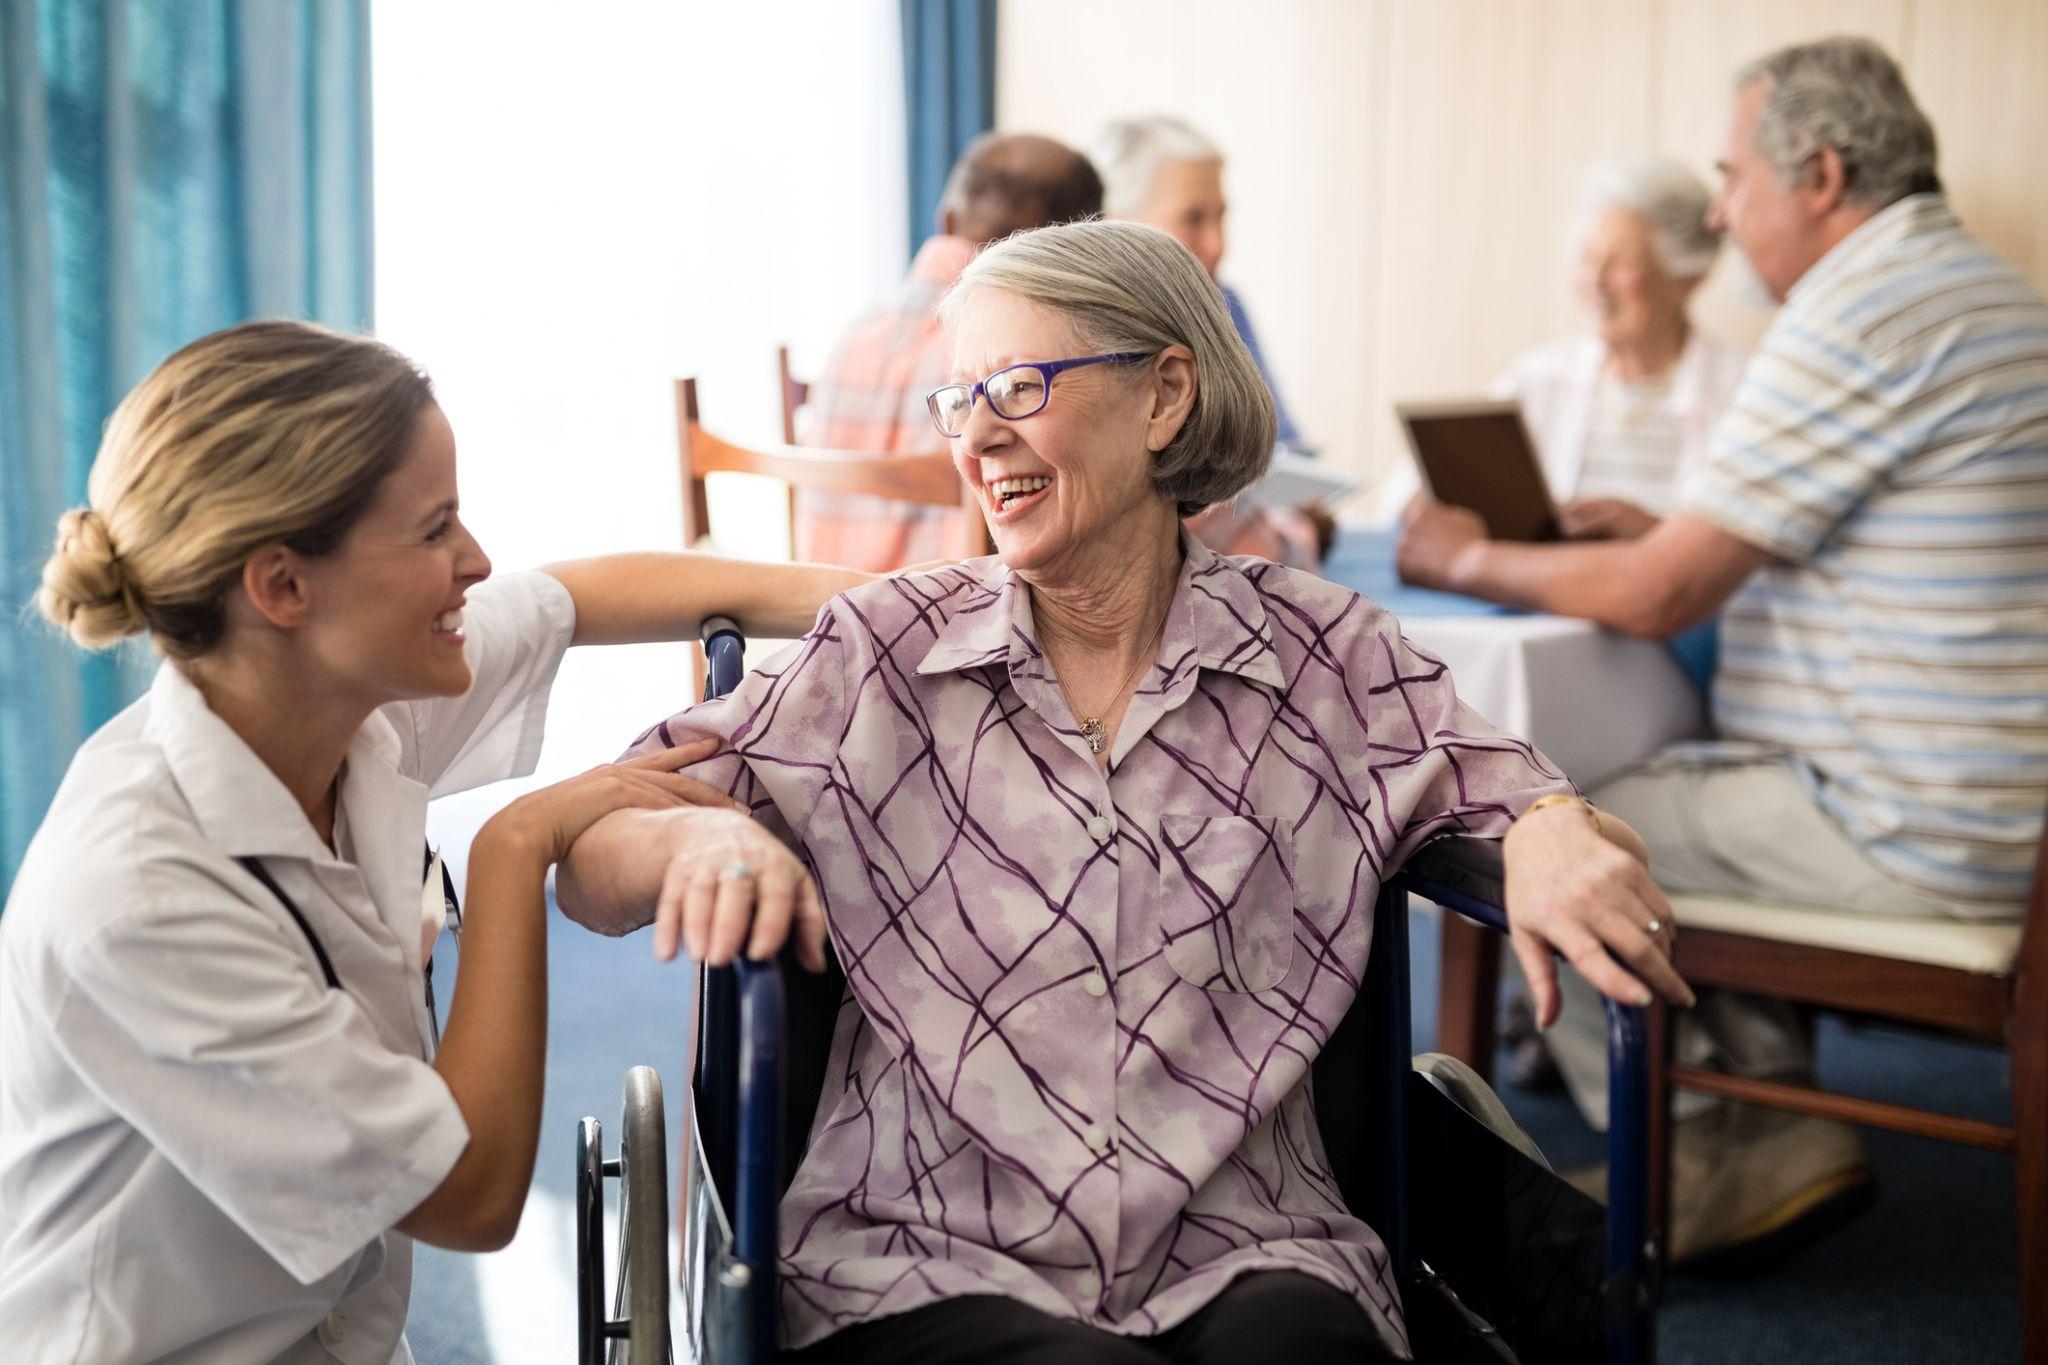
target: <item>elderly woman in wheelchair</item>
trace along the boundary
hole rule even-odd
[[[722,751],[687,768],[753,810],[619,811],[586,832],[560,873],[564,909],[606,933],[655,924],[655,952],[715,963],[774,955],[791,936],[805,965],[823,967],[828,940],[847,981],[815,1121],[779,1215],[781,1344],[799,1360],[1368,1360],[1406,1353],[1403,1313],[1380,1236],[1345,1207],[1317,1132],[1309,1069],[1360,990],[1380,884],[1425,842],[1450,834],[1502,840],[1512,938],[1546,1020],[1556,1012],[1555,952],[1616,1000],[1689,999],[1668,961],[1670,917],[1632,830],[1585,805],[1544,757],[1460,704],[1443,664],[1406,643],[1395,619],[1350,591],[1264,561],[1220,558],[1180,532],[1180,519],[1255,482],[1273,446],[1273,406],[1211,282],[1172,237],[1133,223],[1079,223],[1015,236],[978,257],[944,304],[956,341],[954,379],[929,404],[963,478],[982,498],[997,555],[884,580],[834,599],[801,644],[724,696],[659,723],[635,753],[714,735]]]

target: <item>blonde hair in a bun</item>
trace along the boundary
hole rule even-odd
[[[41,613],[86,648],[98,649],[145,630],[170,658],[195,659],[217,646],[226,628],[226,603],[250,555],[278,542],[311,557],[333,550],[406,451],[433,393],[426,375],[402,355],[374,339],[289,320],[242,323],[194,341],[168,358],[129,393],[109,420],[88,482],[89,506],[64,512],[36,601]]]
[[[146,629],[146,622],[104,524],[93,508],[69,509],[59,517],[56,549],[44,566],[37,604],[43,615],[66,631],[76,643],[87,649],[101,649]]]

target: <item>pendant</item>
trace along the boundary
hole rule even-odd
[[[1106,733],[1100,718],[1090,717],[1082,720],[1080,727],[1080,735],[1086,742],[1091,753],[1098,755],[1103,752],[1107,742]]]

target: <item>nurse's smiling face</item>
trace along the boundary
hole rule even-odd
[[[439,406],[428,405],[419,416],[411,442],[394,470],[382,481],[370,505],[331,553],[301,561],[310,604],[299,629],[299,646],[318,675],[355,699],[375,707],[392,701],[461,695],[473,681],[464,653],[461,615],[466,591],[489,575],[492,564],[459,518],[454,434]]]

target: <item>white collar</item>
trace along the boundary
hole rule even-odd
[[[230,856],[289,856],[330,863],[339,861],[314,831],[302,808],[283,782],[226,722],[212,711],[196,685],[172,664],[160,665],[149,691],[144,737],[158,746],[206,841]],[[400,741],[388,718],[374,712],[352,739],[345,762],[344,795],[358,788],[387,790],[393,780],[413,786],[397,771]],[[359,851],[367,831],[363,804],[351,801],[351,820]]]

